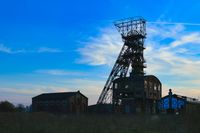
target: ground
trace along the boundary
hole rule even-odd
[[[77,115],[58,115],[43,113],[0,113],[0,133],[200,133],[200,116],[198,113],[194,113],[182,115],[123,115],[99,115],[95,114]]]

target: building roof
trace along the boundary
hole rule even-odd
[[[156,76],[152,75],[144,75],[146,76],[141,76],[138,78],[144,78],[145,81],[152,81],[156,83],[161,85],[162,87],[162,83],[161,82]],[[119,78],[118,78],[113,81],[114,83],[117,82],[127,82],[134,81],[134,78],[130,77],[121,77]]]
[[[76,95],[78,93],[82,95],[84,97],[88,99],[88,98],[81,93],[79,92],[81,91],[76,91],[78,92],[65,92],[51,93],[44,93],[34,97],[32,99],[44,100],[48,99],[49,100],[58,100],[67,99],[71,97],[72,96]]]
[[[200,103],[198,100],[198,99],[188,97],[175,94],[172,94],[172,97],[179,99],[181,99],[191,103]],[[163,97],[160,99],[164,99],[169,97],[169,95],[167,95]]]
[[[176,98],[185,100],[187,98],[184,96],[177,95],[175,94],[171,94],[173,95],[171,96]],[[168,98],[170,96],[168,95],[165,96],[160,99]]]
[[[152,79],[157,80],[155,81],[159,82],[160,85],[161,83],[161,82],[156,76],[152,75],[146,75],[144,76],[145,80]]]

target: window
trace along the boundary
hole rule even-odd
[[[116,82],[115,84],[115,89],[119,88],[118,87],[118,84]]]
[[[157,90],[157,87],[154,83],[154,90]]]
[[[144,87],[147,88],[147,81],[144,82]]]
[[[158,86],[158,91],[162,90],[161,89],[161,86],[159,84]]]
[[[126,90],[129,86],[127,85],[125,85]]]
[[[149,82],[149,88],[152,89],[153,88],[152,83],[153,82]]]
[[[122,103],[122,99],[119,99],[118,104],[119,105],[123,104]]]

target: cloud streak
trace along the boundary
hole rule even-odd
[[[79,72],[69,71],[57,69],[45,69],[41,70],[36,70],[35,72],[40,74],[44,74],[58,76],[85,76],[86,74],[87,73]]]
[[[171,45],[173,48],[179,46],[190,43],[191,43],[195,44],[193,43],[197,44],[195,43],[200,44],[200,33],[190,33],[190,34],[182,36],[180,37],[182,38],[175,40],[177,41],[172,42]]]
[[[96,66],[97,65],[103,65],[107,64],[108,65],[112,65],[113,63],[113,59],[116,59],[117,55],[120,51],[121,46],[122,48],[122,43],[120,35],[112,29],[104,29],[102,35],[101,35],[96,38],[90,38],[89,42],[86,42],[86,44],[84,48],[82,48],[78,49],[78,52],[80,52],[82,56],[82,58],[76,62],[83,64],[87,64]]]
[[[2,53],[13,54],[28,53],[58,53],[63,52],[59,49],[55,48],[44,47],[41,47],[35,50],[28,50],[24,49],[14,50],[13,49],[8,47],[3,44],[0,44],[0,52]]]
[[[179,24],[187,26],[200,26],[200,23],[191,23],[177,22],[169,22],[161,21],[157,21],[155,22],[148,22],[146,23],[152,24],[156,24],[169,25],[179,25]]]
[[[26,52],[26,51],[22,49],[20,50],[12,50],[12,49],[8,47],[3,44],[0,44],[0,52],[10,54],[24,53]]]
[[[11,53],[11,49],[7,47],[2,44],[0,44],[0,52]]]
[[[44,47],[40,47],[37,51],[39,53],[58,53],[63,52],[61,50],[53,48]]]

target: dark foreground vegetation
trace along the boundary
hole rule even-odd
[[[42,113],[10,113],[0,113],[0,133],[200,133],[200,115],[196,112],[190,114],[180,115],[151,115],[153,116],[147,115],[111,115],[88,115],[90,114],[84,115],[57,115]]]

